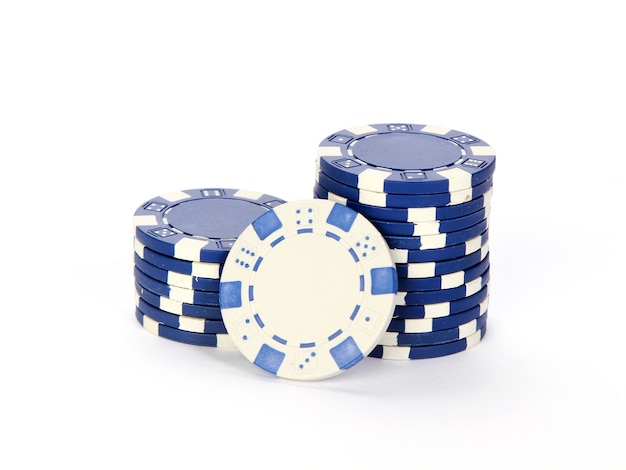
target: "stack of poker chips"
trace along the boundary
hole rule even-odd
[[[134,268],[136,299],[135,316],[145,329],[158,336],[184,343],[203,346],[234,347],[222,319],[219,298],[219,288],[221,271],[231,248],[243,230],[255,219],[285,201],[276,197],[252,191],[218,188],[179,191],[156,197],[142,204],[134,213],[135,239]]]
[[[382,233],[392,253],[398,273],[398,292],[393,319],[375,349],[370,353],[371,357],[402,360],[438,357],[466,350],[480,342],[486,331],[489,279],[489,212],[496,153],[488,144],[469,134],[437,126],[412,124],[375,124],[346,129],[330,135],[319,144],[314,197],[334,200],[348,206],[367,217]]]

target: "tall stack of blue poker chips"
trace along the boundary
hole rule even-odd
[[[370,356],[398,360],[429,358],[453,354],[470,348],[479,343],[486,332],[490,272],[489,253],[489,214],[495,164],[495,152],[488,144],[469,134],[437,126],[401,123],[388,123],[353,127],[332,134],[319,143],[314,197],[330,199],[348,206],[367,217],[383,235],[388,244],[397,266],[399,292],[393,320]]]
[[[150,199],[138,207],[134,215],[134,244],[135,316],[145,329],[158,336],[183,343],[203,346],[224,347],[234,347],[222,320],[219,299],[219,285],[222,268],[230,249],[243,230],[255,219],[285,201],[270,195],[246,190],[218,188],[205,188],[173,192]]]

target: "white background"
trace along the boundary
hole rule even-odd
[[[1,310],[0,468],[444,468],[624,468],[626,423],[624,268],[626,262],[623,227],[625,158],[624,24],[615,2],[447,2],[280,2],[123,1],[2,2],[0,9],[0,56]],[[133,319],[132,214],[147,199],[171,191],[204,187],[229,187],[262,191],[289,200],[311,198],[317,144],[327,135],[355,124],[405,122],[448,126],[485,139],[498,153],[491,224],[491,298],[488,336],[476,349],[445,358],[407,362],[367,359],[343,374],[321,382],[303,383],[277,379],[250,364],[239,352],[189,346],[150,335]]]

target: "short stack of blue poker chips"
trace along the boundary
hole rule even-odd
[[[253,191],[219,188],[205,188],[173,192],[150,199],[137,208],[134,215],[135,232],[134,237],[135,316],[145,329],[158,336],[186,344],[216,347],[234,347],[222,320],[219,298],[219,285],[223,264],[232,246],[241,232],[255,219],[286,201],[273,196]]]
[[[402,123],[387,123],[358,126],[336,132],[325,138],[319,145],[313,194],[317,198],[329,199],[352,208],[369,219],[385,238],[397,265],[399,290],[393,319],[379,344],[369,356],[402,360],[443,356],[466,350],[480,342],[486,331],[490,273],[489,254],[489,216],[495,166],[495,151],[481,139],[466,133],[438,126]]]

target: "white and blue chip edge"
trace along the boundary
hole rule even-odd
[[[368,356],[378,343],[391,321],[398,284],[396,268],[385,240],[373,224],[351,208],[324,199],[311,199],[284,203],[261,215],[244,230],[232,247],[223,267],[220,286],[220,304],[224,323],[233,342],[248,360],[260,368],[279,377],[296,380],[318,380],[333,376],[352,367]]]

